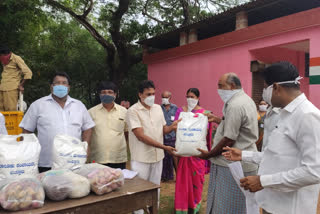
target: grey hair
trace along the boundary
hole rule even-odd
[[[163,91],[161,95],[162,95],[166,92],[168,93],[171,98],[172,94],[170,91],[164,91]]]
[[[227,81],[225,81],[229,84],[233,84],[231,83],[235,84],[235,85],[237,89],[241,89],[242,87],[241,82],[239,78],[236,74],[232,73],[230,73],[227,78]]]

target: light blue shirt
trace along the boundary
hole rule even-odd
[[[166,109],[164,105],[161,105],[161,107],[163,111],[166,122],[166,125],[169,126],[173,123],[177,109],[178,109],[176,105],[174,104],[170,104],[170,107],[168,111]],[[175,140],[176,136],[175,132],[173,131],[164,136],[166,141],[171,140]]]

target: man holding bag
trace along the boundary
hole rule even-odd
[[[207,214],[222,213],[229,213],[246,214],[246,204],[245,197],[238,186],[233,177],[227,165],[232,162],[227,160],[221,155],[225,146],[234,147],[238,148],[242,150],[257,151],[255,143],[258,138],[258,129],[256,105],[253,101],[242,89],[240,80],[236,74],[232,73],[228,73],[221,76],[218,85],[218,93],[224,103],[223,114],[224,115],[217,129],[212,150],[209,152],[199,149],[203,153],[198,157],[205,159],[210,159],[212,163],[211,167],[207,206]],[[242,165],[245,175],[255,175],[257,171],[258,165],[251,163],[242,163]]]
[[[163,135],[167,134],[176,129],[178,121],[173,122],[170,126],[167,126],[161,106],[154,103],[155,99],[155,87],[153,81],[147,80],[141,82],[138,91],[139,101],[128,109],[126,120],[129,128],[129,143],[131,155],[131,166],[132,170],[138,172],[139,177],[154,183],[160,185],[162,169],[162,161],[164,157],[164,150],[168,152],[171,155],[175,155],[175,148],[163,144]],[[143,210],[133,212],[137,214],[143,213]]]

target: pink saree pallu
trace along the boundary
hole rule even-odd
[[[176,184],[175,197],[175,210],[176,214],[186,214],[190,213],[195,214],[199,212],[201,204],[202,197],[202,193],[204,181],[205,169],[205,161],[199,158],[193,157],[184,157],[180,158],[177,172]]]
[[[179,159],[179,161],[176,178],[175,201],[175,214],[195,214],[199,212],[201,204],[203,187],[204,181],[204,175],[210,171],[210,164],[207,163],[210,161],[203,160],[199,158],[195,157],[183,157]],[[212,133],[212,124],[209,122],[208,126],[207,145],[209,151],[211,149]],[[181,108],[179,108],[176,113],[175,120],[178,120],[180,113],[184,110]],[[193,109],[192,113],[204,113],[205,111],[204,109],[200,109],[195,111]]]

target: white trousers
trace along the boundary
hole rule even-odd
[[[162,168],[162,163],[163,165],[162,159],[161,161],[154,163],[146,163],[134,161],[131,161],[131,170],[138,172],[138,177],[139,177],[145,180],[149,181],[158,185],[160,185],[161,180]],[[134,214],[142,214],[145,212],[142,210],[137,210],[139,211],[134,211]],[[158,206],[159,208],[160,198],[160,189],[158,189]]]

